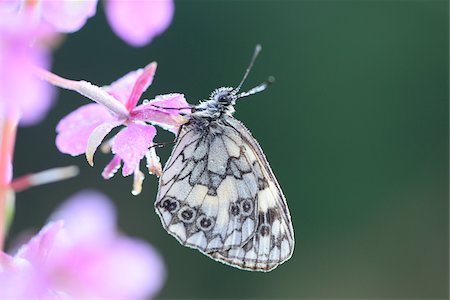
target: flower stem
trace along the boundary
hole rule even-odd
[[[12,174],[12,164],[18,120],[17,116],[9,116],[4,118],[0,118],[0,135],[1,139],[0,152],[0,250],[3,249],[6,232],[6,210],[8,194],[8,186],[11,180]]]

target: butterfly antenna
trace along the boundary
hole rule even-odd
[[[246,79],[249,73],[252,68],[255,61],[258,55],[262,48],[260,44],[257,44],[255,48],[255,50],[249,65],[240,83],[235,90],[236,94],[240,89],[242,85]]]
[[[246,92],[241,93],[237,95],[237,98],[241,98],[252,95],[259,92],[264,91],[270,84],[274,83],[275,79],[273,76],[270,76],[266,81],[253,88]]]

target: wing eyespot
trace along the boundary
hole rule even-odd
[[[179,201],[174,198],[170,197],[165,197],[160,201],[158,205],[163,209],[172,213],[176,212],[179,208],[180,204],[179,205]]]
[[[249,199],[244,199],[240,204],[241,214],[244,216],[249,216],[253,213],[254,207],[254,206],[253,202]]]
[[[208,217],[205,215],[201,215],[197,220],[197,227],[202,230],[205,231],[211,230],[214,225],[214,221],[213,219]]]
[[[234,204],[230,205],[230,214],[235,217],[239,216],[240,214],[240,210],[241,212],[240,206],[237,204]]]
[[[194,222],[196,215],[196,211],[190,207],[188,206],[184,206],[178,211],[177,215],[180,220],[185,223],[190,223]]]

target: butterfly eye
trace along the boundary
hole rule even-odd
[[[229,100],[229,98],[227,94],[221,94],[223,95],[219,95],[217,100],[220,102],[225,103],[231,102]]]

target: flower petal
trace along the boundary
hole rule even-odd
[[[153,80],[157,65],[156,62],[152,62],[144,68],[143,72],[138,78],[128,99],[126,104],[126,108],[130,111],[135,107],[141,96],[144,91],[149,87]]]
[[[2,288],[1,295],[3,299],[29,299],[37,294],[36,292],[40,290],[43,283],[43,277],[39,278],[35,273],[31,264],[26,259],[20,258],[14,258],[0,251],[0,285]]]
[[[121,163],[121,158],[117,155],[116,154],[113,158],[104,169],[102,173],[102,177],[105,179],[109,179],[114,176],[114,175],[120,167]]]
[[[187,102],[183,94],[175,93],[171,94],[160,95],[156,96],[155,99],[151,100],[147,103],[152,105],[164,112],[175,114],[187,114],[191,113],[191,107]]]
[[[185,109],[190,106],[186,101],[183,94],[168,94],[158,96],[154,99],[138,106],[130,113],[132,119],[152,123],[172,132],[177,133],[179,126],[187,122],[189,120],[179,114],[182,113],[189,113],[191,109]]]
[[[85,153],[89,138],[95,128],[104,122],[114,120],[114,118],[111,114],[108,109],[98,104],[89,104],[81,107],[64,117],[58,124],[56,130],[57,131],[56,144],[58,148],[62,153],[66,153],[75,156]]]
[[[105,10],[107,18],[114,32],[127,43],[135,47],[143,46],[151,42],[153,38],[163,32],[171,23],[174,11],[174,5],[172,0],[146,1],[134,1],[130,2],[118,0],[110,0],[105,3]]]
[[[127,127],[118,133],[114,139],[112,147],[112,152],[117,155],[123,160],[124,164],[122,171],[123,176],[127,176],[134,172],[138,166],[140,161],[145,155],[151,145],[156,134],[156,128],[150,125],[139,124],[135,123],[130,123]]]
[[[94,16],[96,12],[97,0],[86,0],[82,1],[41,1],[42,9],[41,7],[42,14],[42,18],[53,26],[57,31],[64,32],[75,32],[82,28],[86,22],[88,18]]]
[[[75,299],[90,299],[95,296],[99,299],[121,300],[126,299],[134,300],[145,299],[156,294],[162,286],[165,278],[165,268],[159,255],[150,245],[137,240],[119,236],[114,239],[107,240],[99,236],[96,243],[87,242],[78,244],[69,251],[63,268],[65,291],[69,291]]]
[[[94,241],[100,237],[105,238],[110,238],[115,231],[116,227],[116,214],[115,209],[111,202],[105,195],[93,190],[85,190],[75,194],[63,203],[51,216],[49,220],[64,220],[64,226],[71,239],[76,242],[81,240],[86,241],[90,239]]]
[[[106,122],[101,124],[94,129],[89,137],[86,149],[86,158],[88,162],[92,167],[94,163],[93,158],[96,150],[101,143],[105,137],[112,129],[121,125],[125,122],[123,121],[109,121],[111,122]]]
[[[152,83],[154,73],[156,69],[156,63],[152,63],[143,68],[139,69],[130,72],[118,79],[108,86],[101,87],[106,91],[115,98],[120,101],[124,105],[128,103],[131,95],[138,81],[145,83],[143,88],[141,92],[138,96],[136,101],[138,101],[140,96],[148,87]]]
[[[54,87],[34,76],[33,69],[37,66],[49,68],[51,59],[49,53],[41,49],[28,47],[30,42],[29,37],[20,34],[15,38],[7,34],[3,37],[3,32],[0,32],[2,39],[0,47],[0,98],[3,103],[5,109],[20,114],[21,118],[20,125],[33,125],[41,121],[45,116],[47,112],[54,102],[56,91]]]
[[[12,258],[0,251],[0,282],[2,299],[53,299],[57,300],[78,299],[106,299],[117,300],[121,299],[138,300],[154,296],[162,286],[165,278],[165,270],[164,265],[158,253],[149,245],[141,241],[125,237],[117,232],[115,225],[115,216],[113,207],[106,197],[94,192],[83,192],[75,196],[56,213],[55,217],[64,218],[67,225],[67,230],[62,221],[50,223],[37,235],[21,248],[16,256]]]
[[[15,257],[25,259],[34,265],[40,267],[46,267],[51,268],[50,264],[56,261],[60,254],[61,250],[66,248],[69,244],[69,241],[63,229],[63,221],[49,222],[43,229],[26,244],[21,247]]]

